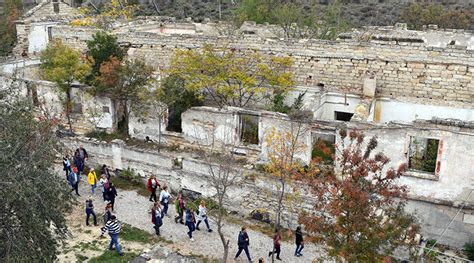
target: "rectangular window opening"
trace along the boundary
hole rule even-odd
[[[333,164],[333,157],[335,153],[335,149],[334,145],[336,140],[336,136],[334,134],[312,133],[312,150],[311,155],[312,159],[318,158],[324,164]]]
[[[59,8],[59,2],[56,1],[58,0],[54,1],[53,2],[53,9],[55,13],[59,13],[60,9]]]
[[[52,41],[53,40],[52,35],[52,27],[47,27],[48,39],[50,41]]]
[[[439,139],[434,139],[426,138],[422,137],[410,136],[409,153],[408,167],[410,171],[411,170],[423,172],[428,173],[435,174],[437,163],[439,143]]]
[[[353,113],[343,112],[335,111],[335,120],[344,121],[349,122],[354,114]]]
[[[247,114],[240,114],[240,137],[242,142],[249,144],[254,144],[258,145],[259,141],[259,116]]]

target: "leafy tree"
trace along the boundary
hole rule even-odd
[[[335,0],[330,3],[323,13],[323,17],[318,28],[318,38],[323,39],[327,39],[329,40],[336,39],[339,34],[343,32],[349,30],[350,26],[349,22],[346,20],[342,14],[342,4],[340,0]]]
[[[389,159],[382,153],[372,153],[377,145],[377,140],[374,136],[366,143],[364,135],[356,130],[348,132],[340,130],[340,143],[336,148],[335,169],[324,169],[315,162],[302,175],[303,180],[310,188],[316,199],[314,209],[315,213],[302,212],[300,216],[300,223],[304,224],[307,231],[313,235],[316,243],[327,245],[329,255],[350,262],[379,262],[384,257],[392,252],[397,246],[413,245],[413,239],[418,229],[413,216],[404,212],[404,207],[406,203],[406,187],[397,185],[396,181],[406,169],[406,164],[402,164],[396,169],[386,167],[389,163]]]
[[[284,207],[284,202],[288,200],[289,182],[290,180],[295,179],[302,167],[302,163],[298,156],[305,153],[307,148],[303,141],[306,128],[303,122],[291,122],[288,130],[280,130],[274,129],[265,136],[265,142],[267,145],[268,153],[267,151],[268,162],[265,167],[265,171],[277,180],[278,198],[277,196],[278,204],[275,212],[276,216],[275,225],[278,229],[282,226],[281,217]]]
[[[20,91],[15,84],[0,90],[0,150],[0,167],[2,174],[0,184],[0,234],[0,262],[53,262],[57,253],[59,243],[66,238],[67,229],[63,213],[70,207],[71,196],[64,180],[58,180],[57,175],[52,165],[57,159],[58,146],[54,132],[58,121],[40,113],[34,114],[33,106],[29,100],[19,95]]]
[[[301,5],[293,3],[285,3],[287,4],[278,5],[272,10],[271,14],[273,22],[281,27],[284,32],[284,38],[301,38],[303,37],[308,38],[316,37],[317,31],[317,23],[315,13],[310,13],[309,15],[305,15],[305,11]]]
[[[93,35],[91,40],[87,41],[88,55],[94,60],[94,64],[92,66],[92,71],[88,79],[89,84],[91,84],[95,77],[100,74],[99,70],[102,63],[107,60],[111,57],[115,57],[117,59],[121,61],[123,59],[124,53],[120,47],[117,42],[117,37],[109,34],[103,31],[100,31]]]
[[[165,104],[168,108],[169,115],[168,118],[169,120],[168,125],[173,130],[179,130],[181,123],[181,114],[190,108],[196,106],[202,106],[202,99],[195,91],[186,89],[185,86],[185,80],[175,75],[172,75],[165,78],[162,83],[160,89],[157,89],[157,100]]]
[[[83,58],[80,52],[73,49],[64,44],[60,41],[55,41],[49,43],[46,49],[41,54],[41,66],[43,78],[56,83],[60,91],[65,94],[66,98],[64,102],[65,106],[65,111],[69,127],[72,132],[72,125],[70,117],[71,107],[72,109],[71,94],[71,85],[75,80],[82,81],[89,73],[91,68],[90,66],[90,62]]]
[[[143,108],[143,103],[147,101],[150,97],[150,92],[149,88],[153,81],[153,68],[147,65],[143,62],[139,60],[127,61],[123,63],[115,57],[112,57],[100,65],[99,74],[95,81],[96,85],[92,92],[96,94],[108,97],[113,101],[115,113],[119,130],[126,135],[129,135],[128,129],[129,119],[132,109],[135,113],[139,113]]]
[[[186,89],[196,92],[203,96],[209,96],[219,107],[230,106],[244,107],[266,95],[276,93],[283,93],[288,91],[294,86],[293,73],[289,70],[293,63],[292,59],[288,57],[278,57],[274,56],[266,58],[257,53],[247,54],[242,54],[232,49],[219,48],[209,45],[205,45],[202,50],[180,50],[176,52],[172,60],[170,73],[175,74],[185,80]]]
[[[16,29],[14,21],[18,19],[21,13],[22,7],[22,1],[16,0],[6,0],[4,6],[4,10],[5,16],[0,16],[0,56],[4,56],[10,53],[15,45],[16,39]]]
[[[432,4],[434,3],[426,4],[413,3],[402,11],[400,15],[401,21],[406,22],[410,29],[421,30],[423,25],[435,24],[442,28],[450,28],[469,29],[474,23],[474,15],[472,10],[464,10],[446,9],[441,4]]]

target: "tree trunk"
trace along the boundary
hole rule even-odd
[[[70,84],[66,84],[68,85],[66,95],[66,116],[68,123],[70,133],[71,132],[73,132],[71,119],[70,116],[72,100],[71,99],[71,89]]]
[[[159,128],[158,135],[158,152],[160,152],[161,146],[161,139],[162,135],[161,128],[161,122],[163,114],[163,110],[160,110],[160,112],[158,122],[158,130]]]
[[[128,104],[127,101],[124,101],[123,109],[124,111],[124,116],[123,114],[124,119],[123,120],[124,124],[123,128],[124,133],[128,138],[129,134],[129,118],[130,112],[128,108]]]

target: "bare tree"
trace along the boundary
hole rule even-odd
[[[218,208],[215,214],[215,220],[217,227],[217,231],[222,243],[224,251],[221,262],[225,263],[227,260],[229,252],[229,244],[230,240],[226,237],[223,230],[225,218],[227,213],[223,206],[228,200],[228,190],[238,184],[242,176],[242,170],[237,163],[237,157],[235,153],[238,146],[230,132],[230,130],[224,135],[224,139],[220,142],[215,136],[215,128],[207,129],[207,133],[204,140],[198,141],[199,149],[204,160],[208,167],[209,182],[216,193],[214,197],[217,202]],[[197,130],[194,134],[198,135]],[[198,138],[203,136],[195,136]],[[203,141],[207,144],[201,143]]]

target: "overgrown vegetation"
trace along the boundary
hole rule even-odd
[[[119,256],[117,252],[115,250],[111,251],[110,250],[106,250],[103,254],[97,257],[92,258],[87,262],[94,263],[126,263],[130,262],[135,258],[139,255],[138,254],[134,252],[130,252],[124,253],[124,255],[123,256]]]
[[[21,14],[23,9],[23,5],[21,0],[5,0],[3,9],[4,14],[0,15],[0,56],[5,56],[9,54],[12,50],[16,42],[16,32],[15,21],[19,18]]]
[[[474,260],[474,243],[472,242],[470,243],[465,243],[463,247],[464,253],[467,257],[470,260]]]
[[[56,153],[61,151],[54,132],[59,120],[50,118],[41,111],[32,112],[33,104],[23,95],[19,85],[15,82],[0,89],[0,144],[0,166],[1,172],[0,191],[0,262],[52,262],[56,258],[58,247],[67,236],[67,227],[64,213],[68,212],[74,201],[64,180],[56,180],[57,174],[51,164],[57,160]]]
[[[122,224],[122,231],[120,234],[120,238],[125,241],[129,241],[141,243],[145,244],[149,244],[157,241],[157,238],[153,235],[143,230],[132,226],[128,224]]]

